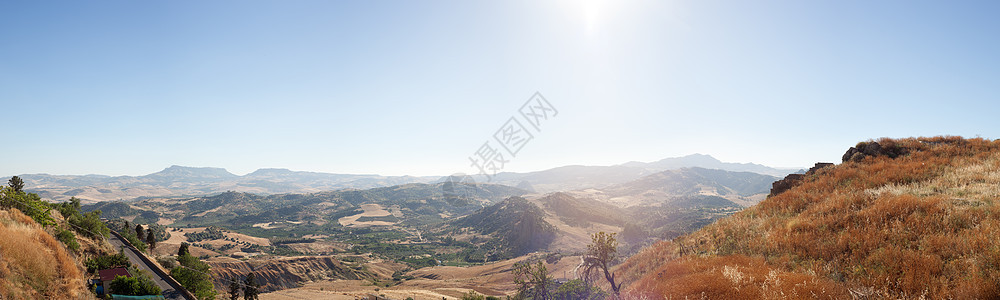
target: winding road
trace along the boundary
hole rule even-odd
[[[164,278],[152,269],[157,267],[150,265],[138,256],[143,255],[125,244],[117,233],[112,232],[108,239],[112,246],[119,249],[123,249],[123,251],[131,262],[139,268],[148,273],[157,286],[159,286],[162,291],[163,296],[167,299],[188,299]]]

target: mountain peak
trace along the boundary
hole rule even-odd
[[[147,175],[145,176],[158,177],[177,177],[181,176],[186,177],[209,178],[229,178],[238,177],[238,176],[229,172],[225,168],[207,167],[191,167],[175,165],[172,165],[159,172]]]
[[[739,172],[751,172],[775,176],[783,176],[796,171],[796,169],[779,169],[752,163],[733,163],[723,162],[710,155],[704,154],[697,153],[679,157],[673,157],[647,163],[634,161],[623,164],[623,166],[643,168],[655,172],[693,167],[699,167],[709,169],[716,169]]]
[[[723,163],[719,160],[710,155],[704,154],[696,153],[677,158],[668,158],[660,161],[684,159],[692,162],[713,163]]]
[[[289,169],[285,168],[260,168],[249,174],[247,174],[247,176],[258,175],[269,175],[290,174],[294,172]]]

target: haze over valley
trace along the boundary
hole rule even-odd
[[[74,197],[86,202],[95,202],[113,200],[129,200],[146,197],[181,196],[201,196],[229,191],[247,192],[256,194],[305,193],[351,188],[364,189],[412,183],[429,183],[447,181],[452,174],[443,174],[439,176],[385,176],[370,174],[337,174],[279,169],[260,169],[242,176],[233,174],[222,168],[202,167],[187,167],[174,165],[155,173],[137,176],[19,174],[31,188],[27,189],[48,199],[65,200]],[[503,172],[489,178],[482,175],[472,174],[465,182],[487,182],[525,188],[530,191],[549,192],[613,185],[637,179],[643,176],[666,170],[693,167],[752,172],[774,176],[782,176],[802,169],[779,169],[751,163],[724,163],[708,155],[695,154],[682,157],[671,158],[649,163],[632,162],[613,166],[567,166],[546,170],[524,173]]]

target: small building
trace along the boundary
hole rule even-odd
[[[112,269],[99,270],[98,273],[100,278],[101,286],[103,289],[102,293],[106,294],[110,293],[110,283],[118,276],[132,277],[125,268],[114,268]]]

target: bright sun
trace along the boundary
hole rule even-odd
[[[602,0],[582,0],[584,1],[576,2],[581,4],[583,8],[584,20],[585,25],[588,33],[592,33],[596,28],[600,20],[602,14],[602,10],[607,9],[606,5],[608,1]]]

